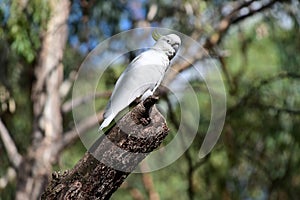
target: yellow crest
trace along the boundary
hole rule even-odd
[[[160,38],[163,36],[159,33],[157,32],[159,31],[155,30],[152,32],[152,38],[156,41]]]

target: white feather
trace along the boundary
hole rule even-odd
[[[100,129],[107,127],[111,123],[118,113],[126,108],[137,98],[142,97],[144,99],[151,95],[161,82],[168,67],[170,62],[169,58],[170,54],[175,54],[176,52],[171,45],[166,42],[168,40],[158,40],[154,47],[144,52],[138,56],[130,63],[126,69],[121,75],[116,84],[105,111],[104,116],[104,120],[100,127]],[[180,43],[180,38],[175,35],[177,41],[179,38],[179,45]]]

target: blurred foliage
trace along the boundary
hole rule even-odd
[[[210,97],[204,83],[200,81],[193,81],[192,86],[198,91],[197,96],[201,110],[201,120],[199,126],[199,132],[190,148],[181,158],[166,168],[151,173],[155,189],[162,199],[297,199],[300,195],[300,176],[299,172],[300,162],[300,79],[299,68],[300,64],[299,1],[292,0],[277,4],[271,9],[249,17],[239,23],[232,25],[216,49],[226,52],[223,63],[216,61],[220,69],[227,69],[230,76],[224,76],[227,92],[227,101],[228,111],[224,128],[217,145],[206,159],[198,161],[198,152],[210,119]],[[65,78],[68,78],[71,71],[78,69],[83,59],[98,43],[115,34],[128,29],[145,25],[170,28],[194,37],[202,36],[197,40],[201,43],[214,31],[218,21],[226,14],[226,5],[234,4],[234,1],[197,1],[193,0],[177,1],[166,0],[156,1],[137,0],[131,1],[95,1],[73,0],[69,20],[69,38],[63,61]],[[35,1],[3,0],[0,4],[0,94],[0,116],[7,126],[20,152],[24,153],[30,144],[32,116],[32,107],[30,98],[31,86],[33,80],[32,71],[37,60],[43,34],[47,25],[49,15],[48,1]],[[146,200],[148,195],[142,179],[143,174],[131,174],[124,185],[113,195],[112,199],[133,199],[132,188],[137,189]],[[62,170],[72,168],[86,150],[78,141],[63,153],[55,169]],[[98,92],[111,91],[116,79],[125,67],[126,63],[109,69],[98,88]],[[9,164],[2,141],[0,139],[0,177],[4,175]],[[16,187],[12,184],[0,192],[0,199],[11,199]],[[165,145],[176,135],[176,122],[169,120],[170,134],[166,140]],[[65,114],[64,119],[64,130],[69,130],[73,123],[71,114]],[[99,110],[104,108],[107,99],[99,99],[96,106]],[[179,107],[173,107],[173,115],[180,120]],[[150,20],[148,13],[157,6],[156,14]],[[28,2],[23,8],[20,2]],[[87,78],[82,84],[89,83]],[[166,103],[165,99],[160,100]]]
[[[36,56],[37,51],[40,46],[40,37],[42,37],[43,30],[45,29],[49,13],[48,8],[48,1],[40,1],[36,0],[32,1],[26,5],[23,5],[21,1],[15,0],[11,2],[10,9],[10,15],[7,24],[9,32],[9,36],[11,41],[11,46],[12,50],[16,51],[20,56],[24,57],[27,62],[32,62]]]

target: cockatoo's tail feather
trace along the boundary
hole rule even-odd
[[[105,119],[104,120],[99,128],[100,130],[101,128],[101,130],[109,125],[113,120],[115,116],[111,115],[109,116]]]

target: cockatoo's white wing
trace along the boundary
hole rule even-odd
[[[156,50],[151,49],[144,52],[137,57],[133,60],[122,74],[116,83],[115,87],[105,111],[104,118],[105,119],[101,125],[100,130],[109,125],[119,112],[128,107],[136,98],[140,97],[148,90],[154,89],[157,84],[160,84],[162,78],[169,64],[169,60],[167,56]]]

